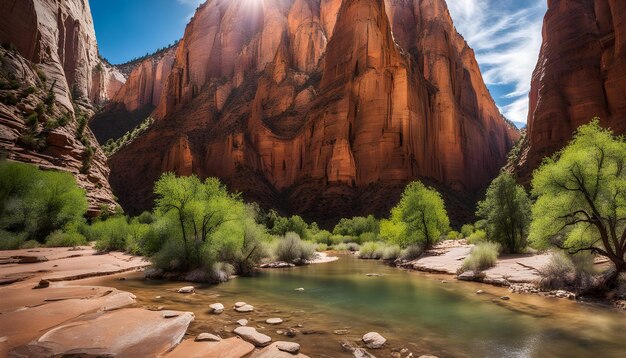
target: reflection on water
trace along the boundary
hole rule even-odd
[[[287,269],[264,270],[258,277],[234,279],[223,285],[200,287],[195,295],[182,295],[174,292],[182,283],[143,280],[138,273],[124,282],[109,278],[100,279],[98,283],[129,291],[137,295],[139,304],[195,312],[196,318],[188,333],[214,332],[229,337],[238,319],[247,318],[259,330],[277,340],[282,338],[276,331],[295,327],[300,333],[291,339],[301,344],[303,353],[316,357],[350,357],[339,345],[342,340],[357,342],[364,333],[375,330],[387,338],[389,347],[375,352],[378,357],[390,357],[392,351],[406,348],[416,356],[420,354],[433,354],[445,357],[624,357],[626,350],[626,316],[621,312],[566,300],[511,294],[505,289],[473,283],[460,282],[448,277],[403,271],[385,266],[379,262],[358,260],[350,256],[342,256],[337,262]],[[245,301],[255,307],[255,312],[246,314],[234,312],[230,307],[237,301]],[[219,316],[208,314],[208,304],[222,302],[228,308]],[[284,323],[278,326],[269,326],[263,321],[271,317],[283,317]],[[346,335],[336,335],[334,330],[348,330]],[[498,298],[503,295],[511,295],[511,300],[503,301]],[[369,277],[365,274],[376,272],[385,276]],[[482,296],[475,293],[479,288],[486,292]],[[305,291],[295,291],[300,286]]]

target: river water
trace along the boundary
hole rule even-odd
[[[389,267],[377,261],[359,260],[349,255],[340,255],[339,261],[296,268],[263,270],[257,277],[240,277],[224,284],[198,287],[195,295],[178,294],[174,291],[183,285],[179,282],[153,281],[144,280],[140,273],[128,275],[124,282],[111,277],[96,280],[98,284],[114,287],[134,293],[139,305],[195,312],[196,319],[187,332],[191,335],[206,332],[218,333],[223,337],[231,336],[237,320],[245,318],[261,332],[271,336],[275,340],[291,340],[301,344],[302,352],[312,357],[351,357],[340,346],[342,339],[357,343],[365,332],[375,331],[387,338],[386,348],[370,351],[379,357],[391,357],[392,352],[406,349],[416,357],[423,353],[445,357],[626,357],[626,315],[613,309],[596,305],[540,296],[512,294],[505,289],[481,284],[457,281],[450,277],[405,271]],[[253,313],[237,313],[231,308],[236,301],[244,301],[256,307]],[[208,313],[208,304],[222,302],[227,308],[221,316]],[[276,331],[294,328],[299,332],[294,338],[283,337]],[[280,317],[285,323],[275,326],[266,325],[265,318]],[[503,295],[511,296],[509,301],[500,300]],[[366,276],[370,272],[384,276]],[[484,294],[476,294],[476,290],[483,290]]]

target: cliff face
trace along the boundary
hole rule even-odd
[[[147,207],[153,181],[164,171],[219,177],[250,198],[316,219],[370,212],[381,214],[396,200],[405,183],[418,177],[451,192],[481,189],[498,172],[519,132],[504,122],[483,81],[473,53],[454,28],[444,0],[292,0],[248,2],[213,0],[199,7],[176,51],[175,61],[154,114],[156,122],[147,132],[110,158],[113,186],[127,209]]]
[[[151,113],[158,104],[163,91],[163,86],[168,78],[175,60],[176,45],[136,63],[121,65],[113,69],[122,76],[122,72],[129,72],[128,77],[123,85],[115,91],[115,95],[108,103],[103,112],[97,114],[90,122],[90,126],[101,144],[111,138],[116,139],[120,137],[140,123]]]
[[[617,133],[626,133],[626,2],[619,0],[548,0],[548,10],[544,19],[543,42],[538,63],[533,75],[530,96],[527,139],[523,144],[521,157],[516,169],[523,182],[529,182],[533,170],[538,167],[543,157],[553,154],[567,144],[576,128],[597,116],[601,118],[601,125],[611,128]]]
[[[124,79],[115,69],[100,62],[93,25],[88,2],[83,0],[0,0],[0,42],[8,49],[3,49],[0,76],[2,81],[9,84],[0,91],[3,100],[0,106],[0,149],[6,152],[10,159],[37,164],[41,167],[68,171],[74,174],[80,186],[87,190],[91,214],[96,214],[102,205],[114,208],[115,200],[108,182],[109,169],[106,164],[106,158],[89,129],[78,135],[79,125],[74,105],[88,115],[93,114],[93,106],[107,100],[122,86]],[[37,112],[38,122],[27,124],[27,118]],[[18,86],[10,86],[13,81]]]

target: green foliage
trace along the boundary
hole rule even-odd
[[[364,242],[361,246],[358,252],[358,257],[362,259],[375,259],[377,260],[382,258],[384,253],[385,245],[381,242]]]
[[[313,244],[303,241],[296,232],[289,232],[283,237],[278,239],[278,242],[275,248],[274,255],[277,260],[292,263],[301,263],[312,258],[315,252],[315,249]]]
[[[441,195],[435,189],[424,186],[421,182],[416,181],[408,185],[404,191],[398,205],[392,209],[390,220],[383,220],[380,225],[380,235],[385,239],[405,247],[409,245],[418,244],[425,248],[429,248],[439,240],[442,234],[448,230],[449,226],[449,221]]]
[[[71,231],[69,232],[65,232],[58,230],[50,234],[46,239],[46,247],[74,247],[88,244],[84,236],[79,233]]]
[[[585,289],[595,285],[594,270],[594,256],[588,252],[580,252],[574,255],[570,255],[562,251],[552,252],[552,254],[547,264],[540,269],[541,279],[538,284],[541,288],[553,290],[558,289]]]
[[[388,245],[384,247],[382,257],[383,260],[394,260],[400,257],[402,253],[402,249],[397,245]]]
[[[535,171],[532,182],[533,194],[537,199],[532,208],[533,218],[530,230],[530,240],[538,248],[555,246],[566,249],[571,253],[586,251],[602,254],[611,260],[617,273],[626,270],[625,254],[626,248],[626,144],[624,137],[614,137],[611,131],[601,128],[598,119],[594,119],[590,124],[581,126],[570,143],[562,150],[552,157],[545,160],[540,168]],[[618,275],[614,275],[606,280],[615,279]]]
[[[280,216],[273,210],[267,215],[269,216],[268,220],[270,224],[270,233],[274,235],[278,235],[283,236],[290,232],[296,233],[300,237],[306,240],[310,239],[309,238],[309,226],[300,216],[296,215],[289,217],[290,218]]]
[[[487,235],[485,231],[483,230],[477,230],[471,234],[467,239],[468,243],[473,244],[475,245],[486,241],[487,239]]]
[[[410,261],[418,259],[422,254],[423,253],[423,249],[418,245],[411,245],[402,250],[402,251],[400,255],[400,259]]]
[[[9,106],[15,106],[19,101],[18,97],[13,92],[9,92],[2,95],[2,97],[0,97],[0,102],[1,102]]]
[[[479,272],[495,266],[499,254],[500,244],[493,242],[484,242],[475,246],[472,250],[470,255],[464,260],[461,268],[461,272],[470,271]]]
[[[446,237],[449,240],[458,240],[463,238],[462,234],[456,231],[452,230],[450,231],[449,231]]]
[[[154,119],[151,117],[147,117],[144,121],[121,137],[116,140],[110,139],[102,146],[102,148],[106,155],[110,157],[111,156],[122,148],[130,143],[149,128],[154,122]]]
[[[520,253],[526,246],[526,242],[531,216],[531,202],[524,188],[518,185],[512,175],[507,173],[502,173],[495,179],[491,183],[487,191],[485,200],[478,203],[477,216],[485,220],[486,226],[487,237],[492,240],[501,244],[504,250],[510,253]]]
[[[468,238],[475,230],[474,225],[470,224],[466,224],[461,227],[461,232],[462,238]]]
[[[338,224],[334,228],[332,233],[336,235],[351,236],[357,237],[365,233],[372,233],[376,235],[378,234],[380,229],[379,226],[380,226],[379,221],[372,215],[365,217],[354,217],[351,219],[344,218],[340,220]]]
[[[45,72],[40,68],[36,68],[36,72],[40,80],[45,83],[47,80],[47,76]]]
[[[26,241],[25,239],[26,235],[23,233],[16,233],[3,230],[0,230],[0,250],[15,250],[20,249],[22,245],[24,245]]]
[[[88,230],[87,236],[89,240],[97,242],[95,246],[98,251],[125,251],[127,247],[127,240],[130,233],[129,224],[126,217],[122,216],[113,217],[103,221],[98,221],[93,223]]]
[[[89,172],[93,159],[95,153],[95,149],[92,145],[88,143],[85,147],[83,154],[82,164],[80,169],[80,173],[85,174]]]
[[[51,171],[43,171],[29,164],[1,161],[0,166],[0,229],[17,234],[24,234],[24,240],[36,240],[44,244],[45,238],[59,229],[70,233],[84,221],[83,216],[86,212],[88,205],[84,190],[79,188],[71,174],[63,172]]]
[[[81,141],[82,141],[84,137],[85,127],[86,129],[88,119],[87,118],[84,114],[80,113],[77,114],[78,125],[76,131],[75,138]]]

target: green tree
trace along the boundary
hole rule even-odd
[[[380,230],[380,222],[372,215],[365,217],[354,217],[351,219],[346,218],[342,218],[337,225],[333,228],[333,234],[338,235],[348,236],[352,236],[357,237],[364,233],[371,233],[378,234]]]
[[[503,249],[510,253],[517,253],[526,247],[526,241],[531,218],[531,202],[524,188],[516,183],[515,179],[510,173],[502,173],[492,181],[487,191],[485,200],[478,203],[478,209],[476,215],[485,221],[485,227],[488,239],[500,243]]]
[[[397,243],[404,247],[416,244],[424,248],[429,248],[438,241],[443,233],[449,231],[449,220],[442,197],[435,189],[427,187],[418,181],[409,184],[405,189],[398,205],[391,210],[391,219],[381,221],[381,236],[389,240]]]
[[[533,217],[530,230],[530,241],[540,247],[555,246],[566,250],[572,254],[583,251],[588,251],[606,256],[610,259],[614,267],[606,272],[601,283],[605,285],[613,283],[620,273],[626,270],[625,254],[626,250],[626,142],[624,137],[615,137],[611,131],[601,128],[597,117],[590,124],[581,126],[575,134],[571,142],[562,150],[544,161],[539,169],[535,171],[532,182],[533,194],[537,199],[532,209]]]

